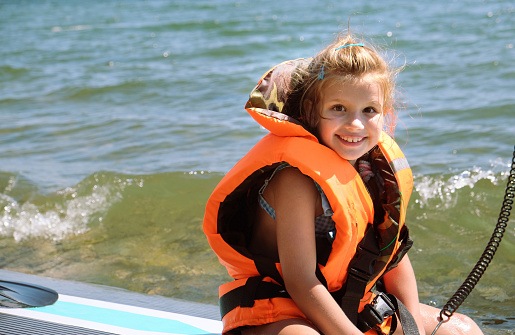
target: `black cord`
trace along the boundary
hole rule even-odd
[[[499,216],[497,224],[491,237],[481,257],[462,285],[444,306],[440,312],[440,322],[431,335],[434,335],[443,322],[447,321],[461,305],[474,288],[486,270],[493,258],[505,232],[514,200],[515,194],[515,146],[514,148],[512,162],[505,193],[504,199]]]

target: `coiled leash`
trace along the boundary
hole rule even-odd
[[[515,194],[515,146],[513,157],[505,193],[504,199],[499,216],[498,221],[490,240],[487,245],[481,257],[462,285],[444,306],[440,312],[440,321],[431,335],[435,335],[437,331],[443,323],[448,321],[471,292],[484,273],[493,258],[502,239],[507,225],[514,200]]]

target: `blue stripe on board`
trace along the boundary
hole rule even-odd
[[[206,331],[179,321],[149,316],[128,312],[67,302],[61,301],[57,301],[54,305],[50,306],[42,307],[35,309],[39,312],[43,312],[55,315],[74,318],[114,326],[128,328],[133,330],[168,333],[176,333],[188,335],[199,334],[199,333],[206,334]]]

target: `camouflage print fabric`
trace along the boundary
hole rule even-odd
[[[374,266],[376,272],[381,271],[386,265],[395,249],[397,238],[399,234],[399,228],[401,197],[395,176],[388,162],[378,148],[370,154],[370,162],[374,167],[375,172],[368,185],[373,182],[378,186],[376,192],[371,192],[373,197],[377,198],[375,202],[375,215],[373,227],[376,233],[376,237],[380,252],[380,255]]]
[[[245,108],[257,108],[282,113],[292,88],[291,83],[292,73],[300,66],[306,66],[310,63],[308,59],[297,59],[284,62],[278,65],[272,69],[263,76],[258,84],[251,93]]]

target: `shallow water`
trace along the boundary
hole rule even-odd
[[[416,244],[410,256],[418,276],[421,301],[442,307],[468,274],[485,247],[499,214],[515,139],[515,97],[515,60],[513,24],[515,6],[503,1],[467,1],[412,3],[296,1],[289,6],[276,2],[262,3],[223,1],[91,1],[86,4],[57,1],[1,1],[0,6],[0,151],[0,266],[5,269],[122,287],[136,291],[216,304],[218,285],[228,277],[205,241],[201,226],[205,201],[221,177],[265,132],[242,110],[249,92],[265,70],[286,59],[313,56],[351,21],[351,29],[394,51],[396,64],[407,64],[398,81],[406,106],[400,110],[396,138],[410,161],[416,179],[408,219]],[[488,334],[514,334],[514,288],[508,284],[515,273],[515,231],[512,220],[491,266],[459,311],[471,315]]]

